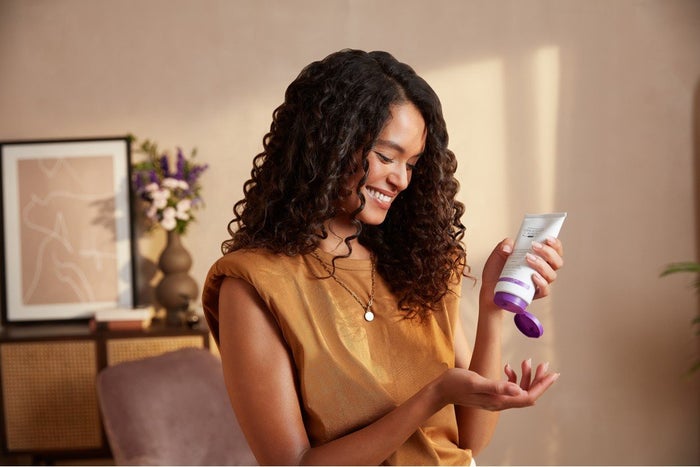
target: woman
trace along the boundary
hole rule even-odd
[[[461,328],[458,307],[461,282],[467,264],[463,245],[462,204],[457,201],[456,158],[447,147],[448,138],[438,97],[421,77],[387,53],[343,50],[307,66],[287,89],[284,103],[277,108],[261,154],[255,157],[250,180],[244,185],[244,198],[235,205],[223,256],[211,268],[202,293],[206,316],[221,353],[226,383],[235,414],[260,464],[468,464],[491,438],[500,410],[531,405],[559,377],[540,364],[532,375],[530,361],[523,362],[521,379],[506,365],[506,380],[500,381],[502,311],[493,304],[493,288],[514,242],[508,238],[495,247],[483,270],[478,325],[472,352]],[[544,245],[535,244],[531,264],[538,297],[546,296],[562,262],[562,244],[551,238]]]

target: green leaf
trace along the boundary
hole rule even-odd
[[[669,264],[666,268],[659,276],[662,277],[672,274],[680,272],[700,273],[700,263],[696,262],[678,262]]]

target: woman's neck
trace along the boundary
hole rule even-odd
[[[346,256],[350,251],[345,239],[356,234],[356,228],[348,221],[337,218],[326,221],[325,227],[328,234],[326,238],[319,241],[319,248],[323,251],[338,256]],[[370,252],[366,247],[360,244],[357,238],[353,238],[349,243],[352,249],[349,259],[368,259],[371,257]]]

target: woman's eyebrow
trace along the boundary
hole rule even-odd
[[[407,151],[402,147],[402,146],[390,140],[378,139],[377,141],[376,139],[376,144],[386,146],[403,154]]]
[[[401,154],[406,154],[406,150],[402,146],[395,142],[390,140],[378,139],[375,144],[380,145],[386,146],[394,150],[395,150]],[[415,155],[414,157],[421,157],[425,150],[424,146],[420,153]]]

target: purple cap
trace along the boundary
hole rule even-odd
[[[535,338],[539,338],[543,333],[543,326],[536,317],[527,311],[524,311],[515,315],[514,320],[517,327],[522,333],[528,337]]]
[[[540,337],[543,333],[543,327],[537,318],[526,310],[528,303],[516,295],[506,292],[497,292],[494,296],[494,303],[501,308],[516,314],[514,318],[517,328],[524,334],[529,337],[535,338]]]
[[[501,308],[510,311],[514,313],[520,313],[525,312],[528,305],[526,301],[515,295],[507,292],[497,292],[494,296],[494,303]]]

